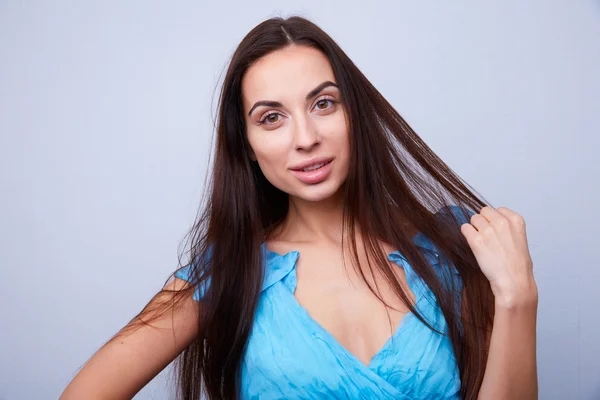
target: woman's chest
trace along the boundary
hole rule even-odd
[[[392,280],[398,284],[405,293],[410,303],[414,305],[416,297],[407,283],[405,273],[398,265],[390,261],[382,254],[382,260],[371,260],[371,267],[364,255],[359,253],[359,264],[354,264],[354,260],[349,256],[343,260],[339,252],[306,250],[301,252],[302,256],[297,260],[293,278],[288,280],[290,290],[298,304],[305,310],[308,315],[362,362],[367,365],[372,357],[392,336],[409,310],[395,289]]]
[[[294,306],[294,301],[284,283],[280,282],[264,292],[261,298],[244,358],[242,372],[242,384],[243,398],[277,399],[314,398],[352,398],[413,399],[424,398],[419,393],[428,393],[436,398],[453,398],[460,388],[460,381],[449,343],[444,342],[442,336],[434,337],[430,331],[415,318],[410,320],[374,359],[367,366],[350,353],[326,331],[310,320],[302,308]]]

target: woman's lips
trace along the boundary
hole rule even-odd
[[[291,170],[292,173],[301,181],[307,184],[313,184],[318,183],[326,179],[330,173],[332,166],[333,160],[319,168],[311,171]]]

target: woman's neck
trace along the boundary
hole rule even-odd
[[[343,193],[340,189],[335,195],[320,201],[311,201],[289,195],[289,201],[288,214],[280,226],[276,233],[277,239],[292,242],[329,242],[341,244],[342,238]]]
[[[317,243],[341,246],[342,238],[343,191],[339,191],[337,195],[318,202],[310,201],[289,195],[289,203],[288,214],[282,223],[272,231],[267,240],[271,240],[292,243]],[[398,221],[402,228],[411,238],[420,231],[410,223],[405,221]],[[358,223],[355,227],[355,236],[359,241],[362,236],[362,231]],[[346,228],[344,241],[348,241],[349,232]]]

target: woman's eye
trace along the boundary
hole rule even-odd
[[[272,118],[275,116],[280,116],[280,114],[278,113],[271,113],[266,116],[266,117],[259,121],[260,124],[266,124],[268,125],[276,123],[279,121],[279,118]]]
[[[333,104],[334,102],[334,100],[330,99],[321,99],[316,103],[316,107],[321,110],[326,110],[327,108],[328,102]]]
[[[268,114],[262,119],[257,122],[260,124],[269,125],[273,125],[280,121],[281,114],[277,112],[273,112]],[[315,108],[322,110],[327,110],[331,108],[337,101],[330,99],[325,98],[320,100],[315,104]]]

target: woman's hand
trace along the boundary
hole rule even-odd
[[[479,213],[472,216],[470,222],[461,225],[461,232],[466,238],[482,271],[489,281],[497,303],[510,307],[526,302],[537,300],[537,288],[533,274],[533,264],[528,247],[525,222],[521,215],[505,207],[493,208],[487,205]]]

